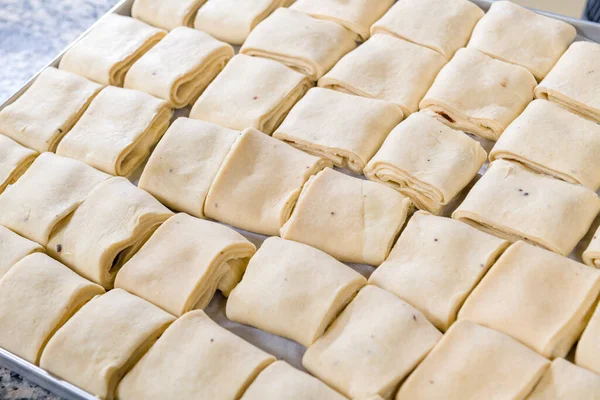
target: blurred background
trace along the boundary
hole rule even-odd
[[[575,18],[580,18],[583,12],[586,0],[513,0],[514,2],[524,6],[534,8],[568,16]]]

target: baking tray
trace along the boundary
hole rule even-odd
[[[230,321],[225,317],[225,303],[227,299],[218,291],[205,312],[220,325],[258,347],[302,370],[301,359],[305,351],[304,347],[290,340]],[[4,366],[17,373],[34,383],[67,400],[90,400],[96,397],[52,375],[40,368],[0,348],[0,366]],[[577,40],[590,40],[600,43],[600,24],[579,20],[550,13],[538,11],[539,13],[567,22],[576,27],[578,33]],[[109,11],[106,15],[113,13],[130,16],[133,0],[122,0]],[[21,96],[38,76],[41,70],[5,102],[0,105],[0,110],[13,102]],[[464,193],[447,206],[444,214],[449,215],[462,201],[466,193],[477,179],[477,178],[462,192]],[[57,67],[62,56],[73,44],[95,27],[96,23],[89,28],[47,65]],[[375,268],[367,265],[347,264],[367,278]],[[266,237],[264,236],[236,229],[251,241],[259,246]],[[487,12],[492,2],[488,0],[470,0]],[[190,108],[176,111],[175,117],[187,116]],[[484,148],[489,152],[494,142],[480,140]],[[143,166],[129,178],[136,184]],[[573,254],[580,254],[580,248],[586,244],[584,240]],[[600,224],[600,216],[595,225]],[[480,173],[484,172],[486,165]]]

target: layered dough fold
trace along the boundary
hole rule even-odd
[[[575,363],[578,365],[600,374],[600,343],[597,338],[600,337],[600,308],[596,304],[596,308],[588,322],[578,342],[575,353]]]
[[[175,1],[153,0],[135,0],[132,7],[131,14],[134,18],[141,20],[153,26],[170,31],[181,26],[185,26],[192,27],[197,11],[208,0],[179,0]]]
[[[527,398],[527,400],[550,400],[573,399],[593,399],[600,398],[600,375],[594,373],[583,368],[577,366],[562,358],[556,358],[546,371],[541,380],[533,391]]]
[[[0,279],[12,266],[25,257],[33,253],[40,252],[44,252],[44,248],[40,245],[21,236],[2,226],[0,226]]]
[[[15,183],[25,172],[37,157],[38,153],[23,146],[6,136],[0,135],[0,194],[5,190],[7,186]]]
[[[600,228],[598,228],[594,234],[588,246],[581,256],[585,264],[598,268],[600,268]]]

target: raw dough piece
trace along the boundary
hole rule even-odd
[[[248,55],[269,58],[283,63],[307,76],[315,82],[322,76],[340,59],[347,53],[356,47],[355,39],[357,35],[334,22],[315,19],[301,12],[279,7],[272,15],[267,18],[249,35],[240,52]]]
[[[251,128],[245,130],[234,144],[222,165],[206,198],[205,209],[206,216],[245,230],[271,236],[277,236],[281,227],[288,220],[297,201],[303,186],[310,177],[331,164],[328,160],[312,156]]]
[[[520,242],[510,247],[499,259],[495,265],[466,300],[458,315],[459,320],[469,320],[510,335],[548,358],[565,357],[583,330],[600,291],[600,272],[584,265],[546,250]]]
[[[172,0],[168,1],[162,0],[135,0],[131,12],[132,16],[149,24],[167,30],[172,30],[180,26],[184,26],[193,27],[193,21],[198,10],[208,0]]]
[[[226,314],[230,320],[255,327],[268,332],[288,338],[308,347],[317,340],[336,317],[366,283],[366,279],[360,274],[321,251],[303,244],[271,236],[264,242],[257,253],[251,260],[242,281],[233,291],[227,302]]]
[[[453,130],[435,119],[422,113],[415,113],[395,128],[388,136],[380,149],[363,170],[368,179],[385,184],[411,198],[418,208],[437,214],[470,183],[486,160],[486,152],[480,144],[462,132]]]
[[[165,31],[150,26],[136,19],[116,14],[108,14],[100,20],[93,30],[88,33],[71,47],[67,51],[60,60],[59,69],[72,72],[96,82],[106,85],[122,86],[127,72],[134,62],[155,45],[166,35]]]
[[[52,153],[42,153],[33,163],[30,167],[16,183],[8,187],[0,196],[0,224],[25,237],[45,246],[54,227],[64,218],[72,212],[97,185],[109,178],[109,176],[79,161],[58,156]]]
[[[441,69],[447,62],[445,58],[435,51],[403,40],[389,35],[375,35],[362,45],[342,58],[331,70],[320,79],[318,83],[320,87],[371,98],[376,98],[393,102],[399,106],[405,116],[417,111],[419,104]]]
[[[27,256],[13,266],[0,281],[0,326],[0,347],[1,347],[34,364],[38,364],[43,349],[50,338],[78,309],[95,296],[104,293],[104,289],[81,277],[63,265],[44,254],[38,253]]]
[[[497,140],[506,128],[525,108],[533,98],[533,90],[537,82],[532,74],[525,68],[494,59],[476,50],[470,49],[460,49],[449,63],[443,68],[420,104],[420,109],[424,110],[450,127],[468,132],[490,140]]]
[[[583,253],[582,258],[585,264],[598,268],[600,268],[600,228],[598,228],[591,240],[587,248]]]
[[[200,218],[204,218],[204,205],[206,197],[218,171],[230,149],[241,133],[206,122],[182,118],[178,118],[172,125],[156,147],[144,169],[139,182],[139,187],[147,191],[168,207],[175,210],[185,212]]]
[[[485,327],[466,321],[460,321],[453,325],[434,349],[407,379],[396,396],[396,400],[429,400],[433,399],[456,400],[522,400],[533,388],[549,365],[548,361],[517,341],[506,335]]]
[[[37,157],[38,153],[23,146],[6,136],[0,135],[0,194],[4,191],[7,186],[15,183],[25,172]]]
[[[575,363],[590,370],[600,374],[600,341],[598,340],[600,337],[600,307],[596,306],[596,308],[584,331],[579,340],[575,354]]]
[[[576,29],[569,24],[559,20],[541,15],[509,1],[497,1],[492,4],[489,10],[478,23],[473,31],[468,47],[481,51],[497,59],[525,67],[539,80],[543,79],[577,36]]]
[[[410,200],[392,189],[380,184],[349,176],[331,169],[326,169],[310,179],[303,189],[295,209],[290,219],[281,229],[281,237],[307,244],[324,251],[343,262],[371,264],[377,266],[384,261],[407,218],[411,207]]]
[[[307,370],[347,396],[355,399],[378,395],[385,399],[390,399],[398,385],[427,354],[442,337],[441,333],[418,311],[392,294],[374,286],[366,286],[334,322],[324,335],[307,350],[303,358],[303,365]]]
[[[20,236],[17,234],[2,226],[0,226],[0,278],[2,278],[11,267],[26,256],[38,252],[44,252],[44,248],[38,244]]]
[[[148,94],[132,90],[110,86],[102,90],[94,100],[78,122],[63,139],[57,149],[57,154],[83,161],[109,174],[127,176],[132,172],[148,157],[151,147],[157,143],[168,128],[173,112],[166,101],[158,99]]]
[[[40,366],[51,373],[81,388],[102,399],[112,400],[116,386],[122,378],[150,348],[175,318],[157,307],[120,289],[116,289],[94,299],[81,308],[49,341],[41,357]]]
[[[185,314],[174,323],[131,371],[127,374],[118,387],[117,394],[120,400],[171,399],[199,399],[222,400],[238,399],[248,386],[261,371],[276,359],[216,324],[202,311],[194,311]]]
[[[273,136],[309,153],[329,159],[338,167],[346,167],[357,173],[361,173],[366,164],[378,150],[391,130],[403,119],[403,112],[392,103],[382,100],[365,98],[331,90],[319,88],[312,88],[307,94],[290,112]]]
[[[569,110],[587,117],[600,123],[600,99],[597,89],[600,85],[600,44],[592,42],[582,41],[573,43],[542,82],[535,89],[535,97],[549,100],[558,104]]]
[[[307,374],[292,367],[284,361],[280,360],[273,363],[261,372],[248,388],[240,400],[280,400],[288,398],[293,394],[293,398],[305,400],[345,400],[346,398],[339,394],[317,379]]]
[[[195,104],[190,113],[190,118],[208,121],[231,129],[240,130],[252,127],[270,135],[278,127],[294,104],[308,91],[312,84],[305,76],[284,66],[276,61],[242,55],[237,55],[228,64],[223,71],[208,87]]]
[[[390,34],[437,51],[449,60],[458,49],[466,45],[477,22],[484,14],[483,10],[469,0],[399,0],[384,16],[371,27],[371,34],[382,33]]]
[[[558,358],[553,361],[550,368],[547,369],[542,379],[527,400],[547,400],[600,399],[600,376],[583,368],[577,366],[562,358]]]
[[[208,304],[218,288],[227,296],[241,279],[249,259],[256,251],[255,246],[240,234],[230,228],[220,224],[195,218],[185,214],[177,214],[161,225],[145,244],[120,270],[114,285],[155,304],[174,315],[179,316],[193,309],[204,309]]]
[[[47,252],[83,276],[109,289],[112,287],[115,276],[121,266],[131,258],[157,228],[174,214],[146,192],[136,187],[124,178],[111,178],[94,189],[74,212],[57,225],[51,236],[47,246]]]
[[[63,136],[68,132],[81,116],[92,100],[102,88],[102,86],[72,73],[51,67],[43,70],[30,87],[13,103],[0,110],[0,133],[5,135],[25,146],[40,152],[50,151],[54,152]]]
[[[214,78],[222,71],[226,64],[234,55],[234,49],[227,44],[215,39],[209,35],[191,28],[179,27],[173,30],[159,43],[140,58],[131,68],[125,78],[124,87],[145,92],[167,101],[175,108],[182,108],[194,102]]]
[[[446,331],[455,320],[457,313],[465,299],[502,253],[509,246],[508,242],[477,230],[463,223],[447,218],[437,217],[421,211],[413,215],[386,261],[371,275],[369,282],[393,293],[419,310],[441,331]]]
[[[546,176],[537,174],[517,164],[502,160],[496,160],[489,168],[483,177],[476,183],[460,206],[453,212],[452,217],[474,226],[479,229],[511,241],[524,240],[566,256],[572,251],[580,240],[584,237],[600,210],[600,198],[592,191],[584,187],[568,183]]]

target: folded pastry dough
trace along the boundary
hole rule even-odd
[[[60,140],[68,132],[81,116],[97,93],[101,90],[102,86],[72,73],[49,67],[42,72],[28,89],[13,103],[0,110],[0,132],[25,146],[40,152],[49,151],[55,151]]]
[[[112,287],[115,276],[122,265],[129,260],[160,225],[170,217],[173,213],[146,192],[136,187],[124,178],[111,178],[94,189],[74,212],[57,225],[48,242],[47,252],[74,270],[81,275],[109,289]]]
[[[309,153],[329,159],[338,167],[346,167],[357,173],[361,173],[366,164],[375,154],[389,133],[403,118],[403,112],[392,103],[386,101],[355,96],[348,94],[321,88],[312,88],[307,94],[290,112],[273,136]]]
[[[384,399],[390,399],[398,385],[428,353],[440,339],[442,335],[421,313],[392,294],[374,286],[366,286],[333,323],[323,336],[308,348],[303,358],[303,366],[310,372],[345,395],[354,399],[360,399],[379,394]]]
[[[575,363],[583,367],[600,374],[600,343],[598,339],[600,336],[600,308],[596,304],[596,308],[582,334],[577,345],[575,353]]]
[[[110,86],[102,90],[94,100],[78,122],[63,139],[57,149],[57,154],[83,161],[96,168],[113,175],[127,176],[137,168],[148,157],[151,147],[157,143],[168,128],[173,112],[166,101],[158,99],[148,94],[133,90]]]
[[[399,0],[386,14],[371,27],[371,34],[382,33],[390,34],[420,45],[433,49],[443,55],[446,59],[450,59],[458,49],[466,45],[477,22],[484,14],[483,10],[469,0]]]
[[[560,59],[543,81],[535,89],[535,97],[550,100],[576,113],[580,114],[600,123],[600,99],[597,94],[596,88],[600,85],[600,43],[582,41],[573,43]]]
[[[223,71],[208,87],[195,104],[190,113],[190,118],[204,120],[232,129],[241,130],[252,127],[270,135],[276,129],[292,107],[308,90],[313,85],[305,76],[275,61],[242,55],[236,55],[227,65]]]
[[[223,161],[240,133],[235,131],[205,122],[182,118],[178,118],[172,125],[156,147],[148,161],[141,176],[138,186],[147,191],[168,207],[175,210],[185,212],[200,218],[204,218],[204,205],[207,194]]]
[[[363,276],[321,251],[303,244],[274,237],[270,237],[264,242],[257,253],[251,260],[242,281],[232,292],[227,302],[226,314],[230,320],[255,327],[265,331],[291,339],[307,347],[314,343],[366,282]]]
[[[449,63],[443,68],[420,104],[420,108],[451,127],[465,131],[490,140],[497,140],[506,128],[525,108],[533,98],[533,90],[537,82],[532,74],[525,68],[494,59],[476,50],[470,49],[460,49]]]
[[[405,116],[417,111],[419,104],[441,69],[447,62],[445,58],[435,51],[403,40],[389,35],[376,35],[345,56],[326,74],[318,82],[319,86],[365,97],[382,99],[395,103],[401,108]]]
[[[600,209],[600,199],[592,190],[532,172],[517,164],[502,160],[496,160],[483,177],[476,183],[460,206],[453,212],[452,217],[472,225],[479,229],[511,241],[523,240],[566,256],[571,252],[588,231]]]
[[[275,361],[274,357],[248,343],[215,323],[202,311],[194,311],[185,314],[169,327],[164,334],[135,367],[124,377],[117,390],[118,398],[122,400],[167,399],[199,399],[222,400],[238,399],[253,380],[264,368]],[[168,375],[168,381],[163,380]]]
[[[459,319],[472,321],[510,335],[533,349],[547,358],[565,357],[585,327],[589,314],[600,292],[600,272],[577,262],[543,249],[519,241],[510,247],[500,258],[466,300],[458,315]]]
[[[41,356],[40,366],[51,373],[89,392],[99,398],[109,400],[113,399],[115,389],[120,380],[148,350],[176,318],[147,302],[120,289],[115,289],[90,301],[84,306],[51,338]]]
[[[586,250],[582,253],[582,258],[585,264],[598,268],[600,268],[600,228],[594,233],[594,234]]]
[[[15,183],[25,172],[37,157],[38,153],[32,150],[22,146],[13,140],[5,136],[0,135],[0,194],[4,191],[7,186]]]
[[[315,19],[301,12],[280,7],[254,29],[245,42],[240,51],[244,54],[268,58],[281,62],[306,75],[315,82],[322,76],[344,55],[356,47],[355,39],[357,35],[334,22]]]
[[[0,279],[0,326],[0,347],[5,349],[32,363],[37,364],[47,342],[52,336],[78,309],[95,296],[104,293],[104,289],[81,277],[63,265],[44,254],[38,253],[29,255],[18,262]]]
[[[562,358],[557,358],[552,362],[551,367],[547,369],[542,379],[538,384],[535,389],[527,398],[527,400],[557,400],[580,399],[596,399],[600,398],[600,376],[583,368],[577,366]]]
[[[346,175],[328,168],[311,178],[304,187],[291,218],[281,229],[282,238],[304,243],[324,251],[343,262],[364,263],[377,266],[383,262],[389,253],[396,238],[407,218],[411,207],[411,201],[399,193],[383,185]]]
[[[38,244],[27,239],[17,234],[2,226],[0,226],[0,278],[16,263],[28,255],[38,252],[44,252],[44,248]]]
[[[208,0],[179,0],[175,1],[153,0],[135,0],[132,7],[131,14],[134,18],[141,20],[151,25],[167,30],[171,30],[181,26],[193,27],[193,21],[198,10]]]
[[[480,144],[463,133],[450,128],[433,118],[422,113],[415,113],[395,128],[388,136],[380,149],[363,170],[368,179],[385,184],[411,198],[418,208],[437,214],[470,183],[486,160],[486,152]]]
[[[397,393],[396,400],[427,400],[436,399],[455,400],[484,399],[489,400],[524,399],[537,383],[549,365],[548,361],[511,337],[488,328],[465,321],[459,321],[451,327],[440,342],[408,378]]]
[[[105,85],[122,86],[127,72],[134,62],[157,43],[166,35],[165,31],[150,26],[136,19],[115,14],[108,14],[100,20],[94,29],[68,49],[61,59],[59,66],[60,69],[72,72],[91,80]]]
[[[245,130],[234,144],[217,174],[206,198],[205,209],[206,216],[245,230],[271,236],[277,236],[282,225],[288,220],[297,201],[303,186],[310,177],[331,164],[328,160],[312,156],[253,129],[249,128]]]
[[[16,183],[8,187],[0,196],[0,224],[25,237],[42,245],[46,245],[51,232],[60,221],[72,212],[97,185],[109,178],[109,176],[79,161],[58,156],[52,153],[42,153],[33,163],[30,167]]]

